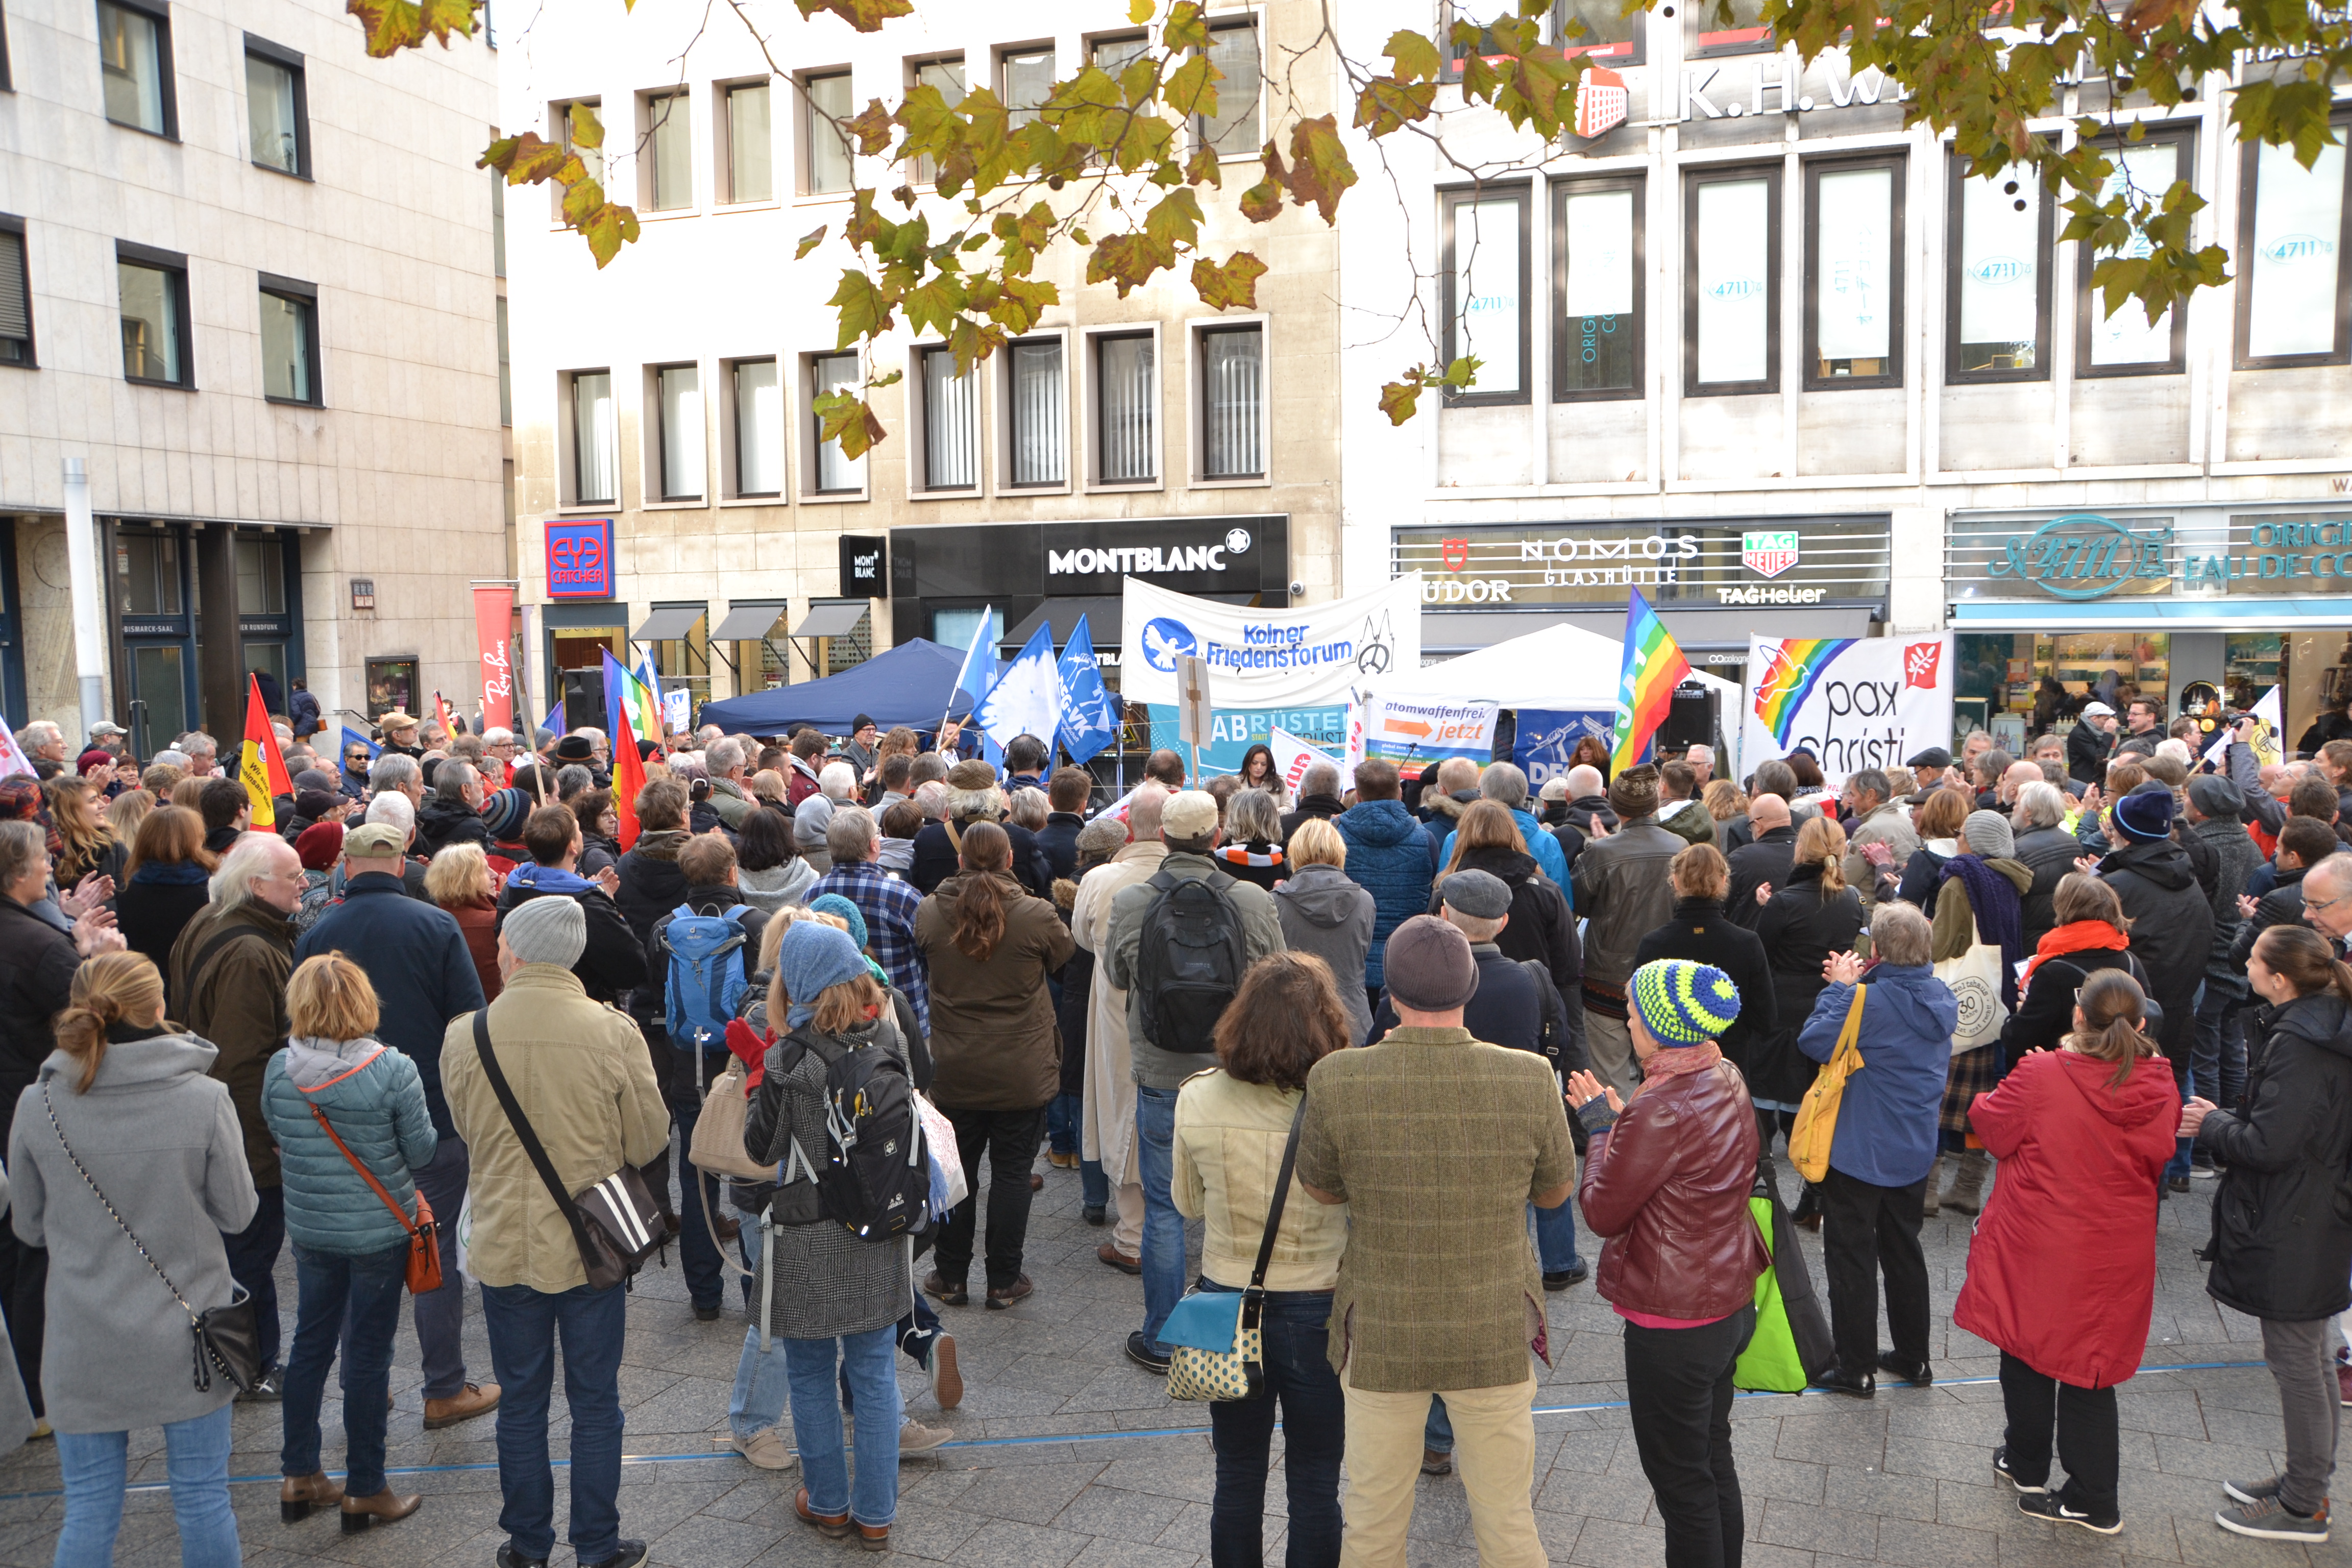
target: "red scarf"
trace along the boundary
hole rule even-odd
[[[2126,950],[2129,938],[2105,921],[2089,920],[2072,922],[2053,928],[2040,939],[2034,957],[2029,962],[2020,983],[2021,994],[2043,960],[2088,950]]]

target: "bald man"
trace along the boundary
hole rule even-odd
[[[2000,809],[2006,813],[2015,805],[2019,793],[2026,784],[2044,781],[2044,775],[2039,763],[2030,761],[2016,762],[2003,773],[1996,788]]]
[[[1728,858],[1730,876],[1726,912],[1734,922],[1753,930],[1760,910],[1757,896],[1759,887],[1780,888],[1787,883],[1793,862],[1793,843],[1796,833],[1788,802],[1777,795],[1761,795],[1752,798],[1748,816],[1756,836],[1753,841],[1732,852]]]

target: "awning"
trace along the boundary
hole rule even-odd
[[[1733,607],[1694,609],[1654,605],[1671,634],[1686,655],[1735,654],[1744,659],[1751,635],[1770,637],[1859,637],[1868,636],[1880,613],[1872,606]],[[1422,621],[1424,656],[1473,651],[1557,624],[1566,624],[1617,640],[1623,633],[1624,611],[1610,610],[1574,614],[1493,612],[1426,613]]]
[[[788,635],[793,638],[841,637],[854,632],[868,613],[870,605],[865,601],[848,603],[819,604],[812,606],[809,614]]]
[[[2183,598],[2134,595],[2084,602],[1983,602],[1962,599],[1953,603],[1950,619],[1955,629],[1980,631],[2063,631],[2077,627],[2142,626],[2217,631],[2276,632],[2300,625],[2352,626],[2352,597],[2274,598],[2233,595]]]
[[[1117,652],[1121,641],[1121,598],[1117,596],[1075,596],[1049,598],[1005,633],[998,647],[1003,657],[1011,658],[1025,646],[1039,626],[1050,619],[1052,642],[1057,649],[1066,646],[1081,615],[1087,619],[1089,638],[1097,652]]]
[[[766,637],[776,622],[783,617],[789,606],[781,601],[733,605],[711,637],[713,642],[730,642],[757,640]]]
[[[674,640],[683,637],[706,613],[705,605],[656,607],[632,636],[631,641],[652,642]]]

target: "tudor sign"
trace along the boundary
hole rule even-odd
[[[610,519],[551,521],[546,526],[546,576],[550,599],[604,599],[614,595],[613,524]]]

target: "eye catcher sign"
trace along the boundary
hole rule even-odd
[[[1807,749],[1832,786],[1858,770],[1899,770],[1904,759],[1930,746],[1948,743],[1953,723],[1954,694],[1950,633],[1909,637],[1773,639],[1751,637],[1742,721],[1743,765]]]

